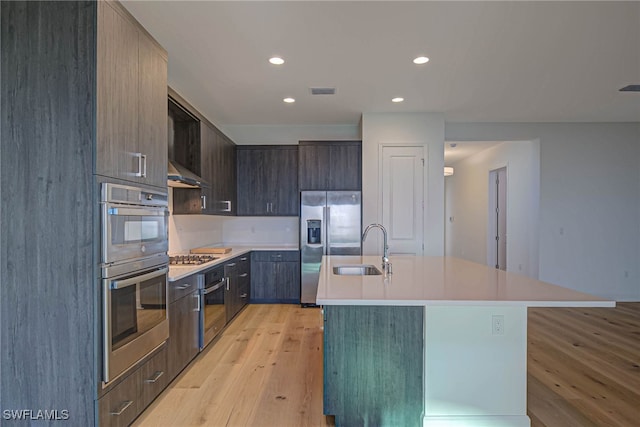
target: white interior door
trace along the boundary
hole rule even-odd
[[[383,146],[382,151],[382,223],[388,231],[389,254],[403,254],[422,255],[424,251],[424,178],[425,150],[423,146]]]

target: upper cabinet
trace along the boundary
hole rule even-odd
[[[167,79],[167,54],[133,19],[118,3],[98,2],[97,63],[97,155],[96,174],[159,187],[166,187],[167,165],[167,136],[166,113]]]
[[[172,160],[201,177],[207,183],[201,188],[173,188],[173,214],[181,214],[235,215],[236,210],[236,154],[235,145],[228,137],[202,116],[185,100],[172,90],[169,90],[169,105],[168,126],[169,156]]]
[[[297,171],[298,153],[298,146],[292,145],[281,145],[279,146],[237,146],[237,167],[238,173],[237,182],[238,206],[237,215],[244,216],[298,216],[298,175]]]
[[[299,145],[298,176],[300,190],[362,190],[362,154],[361,141],[301,141]]]

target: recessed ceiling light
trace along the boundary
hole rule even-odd
[[[290,97],[286,97],[288,98],[285,98],[282,100],[286,103],[294,103],[295,101],[295,99]]]
[[[417,57],[412,61],[416,64],[421,65],[419,64],[424,64],[428,62],[429,62],[429,58],[424,56],[420,56],[418,57]]]
[[[269,62],[274,65],[281,65],[285,62],[284,61],[281,57],[273,57],[269,59]]]
[[[397,103],[405,101],[403,100],[405,99],[401,97],[397,97],[392,99],[392,102]]]

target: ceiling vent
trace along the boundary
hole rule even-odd
[[[317,87],[313,88],[309,88],[312,95],[334,95],[336,92],[336,88],[326,88]]]
[[[640,84],[631,84],[620,89],[619,91],[628,92],[640,92]]]

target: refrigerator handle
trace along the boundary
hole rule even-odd
[[[331,255],[331,245],[330,236],[331,222],[330,224],[331,213],[330,206],[326,206],[326,235],[325,239],[326,243],[326,255]]]

